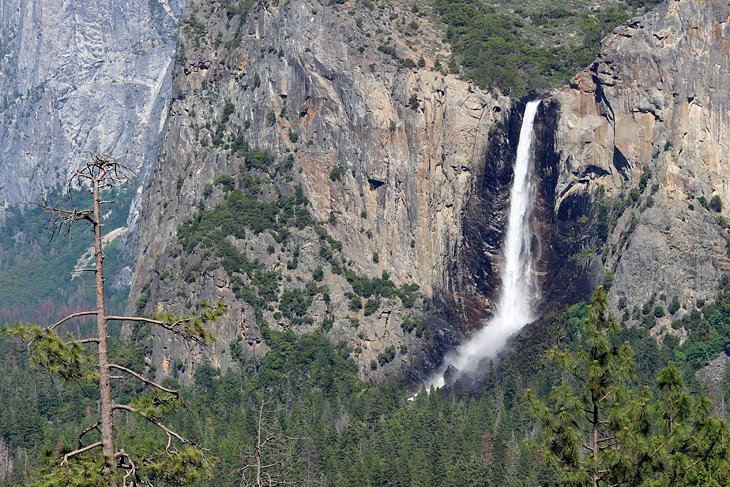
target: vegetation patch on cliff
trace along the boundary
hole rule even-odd
[[[497,89],[506,94],[516,97],[543,92],[566,83],[573,75],[593,62],[602,38],[618,25],[658,4],[659,0],[614,0],[598,3],[590,3],[566,0],[548,2],[521,0],[517,1],[495,0],[458,1],[446,0],[433,0],[433,13],[445,26],[446,38],[451,45],[454,56],[452,65],[463,66],[463,74],[484,88]]]
[[[243,148],[245,161],[241,166],[243,173],[238,178],[228,175],[219,176],[203,190],[204,198],[196,215],[180,225],[177,234],[180,247],[175,256],[186,255],[179,262],[186,282],[195,282],[201,271],[222,268],[230,278],[230,285],[234,295],[252,307],[259,325],[264,325],[266,311],[272,312],[270,317],[278,320],[285,318],[290,325],[299,326],[315,323],[308,310],[319,295],[328,308],[332,299],[327,284],[318,284],[325,278],[323,265],[317,266],[303,286],[288,283],[299,264],[300,252],[298,244],[293,243],[292,235],[308,228],[313,229],[319,243],[319,258],[330,265],[331,273],[352,291],[345,293],[350,302],[349,311],[372,316],[386,300],[398,298],[405,309],[414,308],[421,297],[418,285],[413,283],[397,286],[385,270],[380,277],[370,278],[355,271],[342,256],[342,244],[328,234],[323,225],[315,221],[308,209],[309,203],[299,185],[291,187],[287,178],[294,163],[293,156],[276,165],[273,154],[251,150],[245,142],[235,145]],[[271,234],[279,249],[269,244],[268,255],[280,252],[277,260],[288,259],[285,270],[264,263],[261,258],[246,252],[246,242],[263,233]],[[328,314],[321,323],[326,332],[332,325],[332,316]],[[248,164],[251,157],[269,160],[267,165]],[[420,320],[416,328],[420,337],[426,328],[426,321]],[[357,317],[350,317],[354,328],[359,321]],[[211,208],[205,208],[207,200],[212,203]]]

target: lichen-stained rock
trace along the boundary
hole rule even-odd
[[[151,162],[148,156],[162,128],[170,87],[170,73],[175,51],[176,18],[182,12],[183,0],[113,0],[106,2],[81,2],[70,0],[9,0],[0,5],[0,218],[3,208],[39,199],[45,192],[67,184],[69,174],[95,152],[110,154],[133,169],[145,171]]]
[[[206,187],[222,174],[241,176],[240,161],[218,134],[241,135],[253,149],[269,150],[281,161],[291,155],[294,161],[289,188],[301,183],[311,215],[331,236],[342,243],[342,257],[356,273],[378,278],[385,270],[396,285],[417,283],[425,300],[454,291],[451,281],[463,234],[462,218],[467,200],[482,175],[489,130],[509,112],[509,99],[487,95],[435,67],[437,57],[447,54],[427,18],[411,12],[405,4],[381,5],[370,9],[355,1],[337,5],[307,0],[255,3],[245,12],[246,2],[190,2],[181,29],[168,128],[158,168],[149,182],[141,223],[140,252],[132,292],[135,299],[146,289],[160,305],[180,308],[186,300],[176,296],[179,279],[161,281],[164,271],[183,272],[176,253],[178,225],[195,214],[202,198],[209,209],[218,193],[205,197]],[[324,265],[330,303],[314,300],[309,311],[315,324],[294,327],[301,331],[317,328],[326,315],[335,318],[330,336],[348,341],[361,371],[368,374],[378,361],[402,365],[411,362],[417,354],[415,332],[405,333],[400,324],[410,312],[397,300],[387,300],[374,314],[348,310],[348,283],[322,260],[317,236],[311,229],[293,230],[290,244],[279,246],[269,234],[249,235],[236,243],[247,255],[282,273],[281,290],[301,287],[318,265]],[[234,299],[228,275],[218,268],[186,285],[197,298],[222,299],[231,305],[231,312],[215,326],[219,341],[210,348],[214,363],[224,366],[230,364],[229,344],[239,339],[249,354],[264,347],[250,306]],[[183,380],[197,360],[168,336],[157,336],[153,362],[158,365],[175,360],[187,361]],[[264,314],[273,328],[289,327],[287,320],[275,319],[275,306]],[[298,268],[286,269],[293,248],[298,248]],[[272,195],[285,187],[264,187]],[[396,350],[395,358],[388,357],[388,346]]]
[[[728,232],[724,222],[730,209],[730,96],[730,6],[726,1],[674,0],[665,2],[644,17],[633,20],[606,39],[596,62],[553,96],[560,105],[555,145],[560,157],[560,170],[555,196],[556,213],[587,192],[595,195],[599,186],[605,188],[609,203],[620,197],[627,203],[610,227],[603,258],[608,271],[613,272],[611,296],[614,311],[630,314],[656,294],[664,293],[670,301],[675,295],[688,310],[699,300],[713,297],[719,278],[730,269],[726,247]],[[723,209],[719,212],[706,208],[713,197],[719,197]]]

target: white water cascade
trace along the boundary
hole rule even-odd
[[[482,359],[495,356],[506,343],[509,337],[535,319],[533,307],[539,297],[539,289],[532,257],[531,247],[532,235],[530,223],[534,201],[535,189],[531,179],[534,164],[532,159],[533,125],[540,100],[527,102],[524,114],[518,143],[513,182],[510,193],[510,205],[504,247],[503,263],[500,274],[502,285],[495,316],[467,342],[445,357],[443,365],[427,384],[427,389],[442,387],[445,383],[444,375],[449,367],[454,367],[460,374],[474,372]]]

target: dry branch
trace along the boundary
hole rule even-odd
[[[102,441],[96,442],[68,453],[64,455],[62,460],[61,465],[63,465],[67,463],[69,459],[77,455],[87,452],[91,450],[102,446]]]
[[[59,321],[47,327],[48,330],[52,330],[65,322],[69,320],[77,317],[82,316],[96,315],[98,311],[94,310],[95,311],[86,311],[74,313],[65,317]]]
[[[99,431],[99,427],[101,423],[102,422],[98,421],[96,423],[88,427],[81,432],[78,437],[79,447],[80,448],[82,448],[82,438],[88,433],[94,430],[95,430]]]
[[[150,380],[128,368],[121,366],[117,364],[110,363],[108,367],[115,369],[125,372],[151,387],[154,387],[158,389],[173,395],[177,397],[179,395],[178,391],[171,389],[165,387],[155,382]]]
[[[146,414],[142,411],[131,406],[119,404],[112,405],[112,410],[124,410],[138,415],[145,419],[152,424],[153,424],[166,433],[168,438],[166,449],[168,453],[171,445],[171,438],[173,437],[182,443],[190,445],[199,448],[195,443],[188,439],[183,437],[169,427],[165,425],[158,420]]]
[[[205,345],[205,341],[200,337],[191,333],[187,333],[179,328],[179,326],[185,323],[191,322],[194,318],[189,318],[179,319],[173,322],[168,322],[145,317],[133,316],[108,316],[107,321],[127,321],[151,324],[159,326],[183,338],[191,340],[200,345]]]

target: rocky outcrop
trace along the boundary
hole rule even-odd
[[[677,297],[684,309],[691,309],[697,300],[713,298],[720,276],[730,269],[726,248],[728,211],[730,207],[728,152],[730,141],[730,101],[725,87],[730,76],[730,6],[724,1],[673,0],[664,2],[654,11],[623,26],[606,39],[596,62],[552,97],[559,105],[555,142],[559,171],[555,192],[555,215],[567,219],[571,210],[578,209],[570,218],[579,219],[582,213],[587,215],[586,194],[594,197],[593,217],[605,210],[605,247],[593,237],[581,242],[568,264],[577,270],[600,256],[608,273],[612,307],[620,315],[629,314],[656,295],[665,294],[667,301]],[[715,211],[708,203],[715,197]],[[717,197],[723,209],[718,212]]]
[[[290,243],[279,245],[269,233],[247,233],[245,240],[230,240],[246,255],[281,275],[278,292],[302,287],[321,264],[330,302],[315,298],[308,311],[314,323],[293,327],[299,331],[315,329],[329,316],[334,322],[329,335],[348,342],[363,373],[392,358],[396,368],[419,359],[416,334],[400,327],[407,315],[423,313],[433,298],[445,296],[443,303],[464,302],[454,263],[460,259],[464,232],[462,221],[469,197],[491,176],[484,171],[489,132],[509,112],[509,99],[490,96],[437,69],[436,60],[445,53],[427,19],[397,5],[369,8],[353,3],[332,6],[308,0],[259,4],[247,12],[237,7],[198,1],[190,2],[181,32],[169,125],[159,165],[149,184],[141,224],[140,250],[132,296],[154,296],[155,305],[179,310],[193,298],[226,301],[230,312],[214,326],[219,341],[210,348],[215,365],[231,364],[230,344],[239,340],[249,358],[264,350],[253,308],[233,296],[231,276],[218,267],[188,281],[190,296],[178,296],[180,277],[202,258],[200,248],[190,256],[179,255],[177,227],[199,211],[196,207],[213,208],[223,197],[212,183],[223,173],[242,181],[242,177],[262,175],[249,169],[232,147],[232,141],[244,139],[251,148],[270,151],[279,161],[287,159],[294,165],[286,179],[265,181],[262,199],[302,186],[313,220],[342,245],[341,258],[353,272],[374,278],[386,271],[397,286],[417,282],[421,296],[418,313],[394,299],[386,300],[372,315],[350,310],[346,296],[352,287],[323,260],[320,240],[312,228],[292,229]],[[153,362],[161,374],[177,361],[184,379],[200,357],[190,353],[171,337],[161,333],[154,338]],[[263,312],[267,322],[276,329],[293,326],[272,307]],[[283,268],[295,253],[297,268]]]
[[[116,157],[135,170],[146,171],[151,162],[150,154],[161,130],[170,88],[170,72],[175,50],[176,18],[182,12],[183,0],[144,0],[99,2],[12,0],[0,6],[0,145],[0,209],[37,199],[47,191],[66,184],[70,173],[92,153],[101,152]]]

